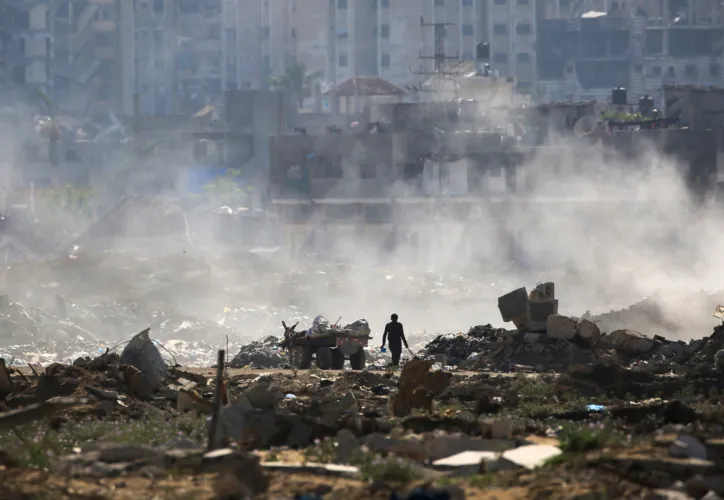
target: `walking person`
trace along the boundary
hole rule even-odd
[[[404,333],[403,325],[398,322],[398,315],[393,313],[391,316],[391,322],[387,323],[383,335],[382,348],[384,348],[386,342],[389,338],[389,345],[392,357],[392,366],[399,366],[400,356],[401,358],[402,345],[404,342],[405,347],[409,349]]]

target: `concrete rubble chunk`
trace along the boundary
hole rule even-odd
[[[122,364],[129,365],[137,369],[141,373],[141,377],[137,384],[136,391],[139,397],[149,398],[151,394],[159,389],[163,378],[166,374],[166,365],[158,349],[151,340],[149,336],[150,329],[146,329],[138,334],[127,344],[122,353],[120,360]]]
[[[562,452],[560,448],[550,445],[544,445],[535,444],[531,445],[525,445],[511,450],[503,451],[502,458],[518,466],[531,470],[541,466],[548,460],[561,454]]]
[[[360,445],[358,440],[354,434],[348,429],[341,429],[337,434],[337,439],[336,458],[338,463],[348,463],[360,449]]]
[[[513,435],[513,422],[507,419],[486,419],[481,421],[481,429],[483,437],[488,437],[494,439],[512,439]]]
[[[431,464],[437,468],[447,468],[468,467],[473,466],[478,469],[482,461],[493,461],[498,459],[501,454],[489,451],[466,451],[441,459],[436,460]]]
[[[617,330],[601,338],[601,342],[609,345],[619,351],[631,354],[646,353],[652,350],[655,344],[654,340],[638,332],[631,330],[624,329]]]
[[[272,411],[254,410],[250,411],[246,405],[233,404],[222,408],[219,416],[218,427],[218,433],[219,439],[229,439],[247,444],[255,448],[286,445],[292,447],[309,445],[312,441],[312,433],[310,427],[303,423],[300,417],[294,414],[284,415]]]
[[[220,473],[214,488],[219,498],[244,498],[265,492],[269,486],[269,479],[261,466],[259,457],[245,452],[228,448],[224,448],[203,454],[201,467],[203,471],[208,473],[213,472]]]
[[[697,439],[692,436],[682,435],[677,437],[675,441],[671,445],[669,449],[671,456],[679,458],[695,458],[705,460],[708,458],[708,454],[706,446]]]
[[[577,335],[578,327],[576,319],[570,317],[557,314],[552,314],[547,317],[546,332],[548,338],[556,340],[571,340]]]
[[[431,372],[432,362],[419,359],[414,359],[405,364],[398,383],[398,392],[390,397],[388,407],[391,414],[398,417],[406,416],[415,408],[419,408],[431,413],[433,400],[442,394],[448,387],[451,375],[442,371]]]
[[[301,463],[269,462],[262,462],[261,465],[265,470],[278,471],[293,473],[308,473],[326,475],[349,477],[356,477],[360,472],[358,467],[354,466],[338,464],[327,464],[311,462]]]
[[[588,319],[579,319],[577,326],[577,333],[578,337],[586,341],[591,346],[596,344],[599,340],[601,336],[601,331],[597,324],[592,321]]]

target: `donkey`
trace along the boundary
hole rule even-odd
[[[284,329],[284,338],[280,345],[285,348],[293,339],[298,334],[295,330],[298,324],[298,322],[289,327],[286,324],[283,320],[281,322]]]

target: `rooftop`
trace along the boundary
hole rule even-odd
[[[357,95],[362,96],[400,96],[405,94],[404,90],[381,78],[377,77],[357,77],[346,80],[324,93],[323,95],[328,95],[334,92],[337,96],[348,97]]]

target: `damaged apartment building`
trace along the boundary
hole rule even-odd
[[[95,111],[131,112],[132,108],[133,69],[132,46],[123,34],[132,23],[133,3],[104,0],[6,0],[0,4],[0,87],[4,97],[11,104],[32,98],[35,89],[41,89],[49,95],[61,113]]]
[[[707,0],[667,0],[647,1],[613,0],[596,1],[546,0],[539,9],[537,55],[538,65],[539,93],[542,100],[596,100],[607,102],[612,87],[625,87],[633,100],[644,94],[659,96],[662,88],[669,84],[683,84],[721,86],[724,42],[724,9],[719,1]]]

